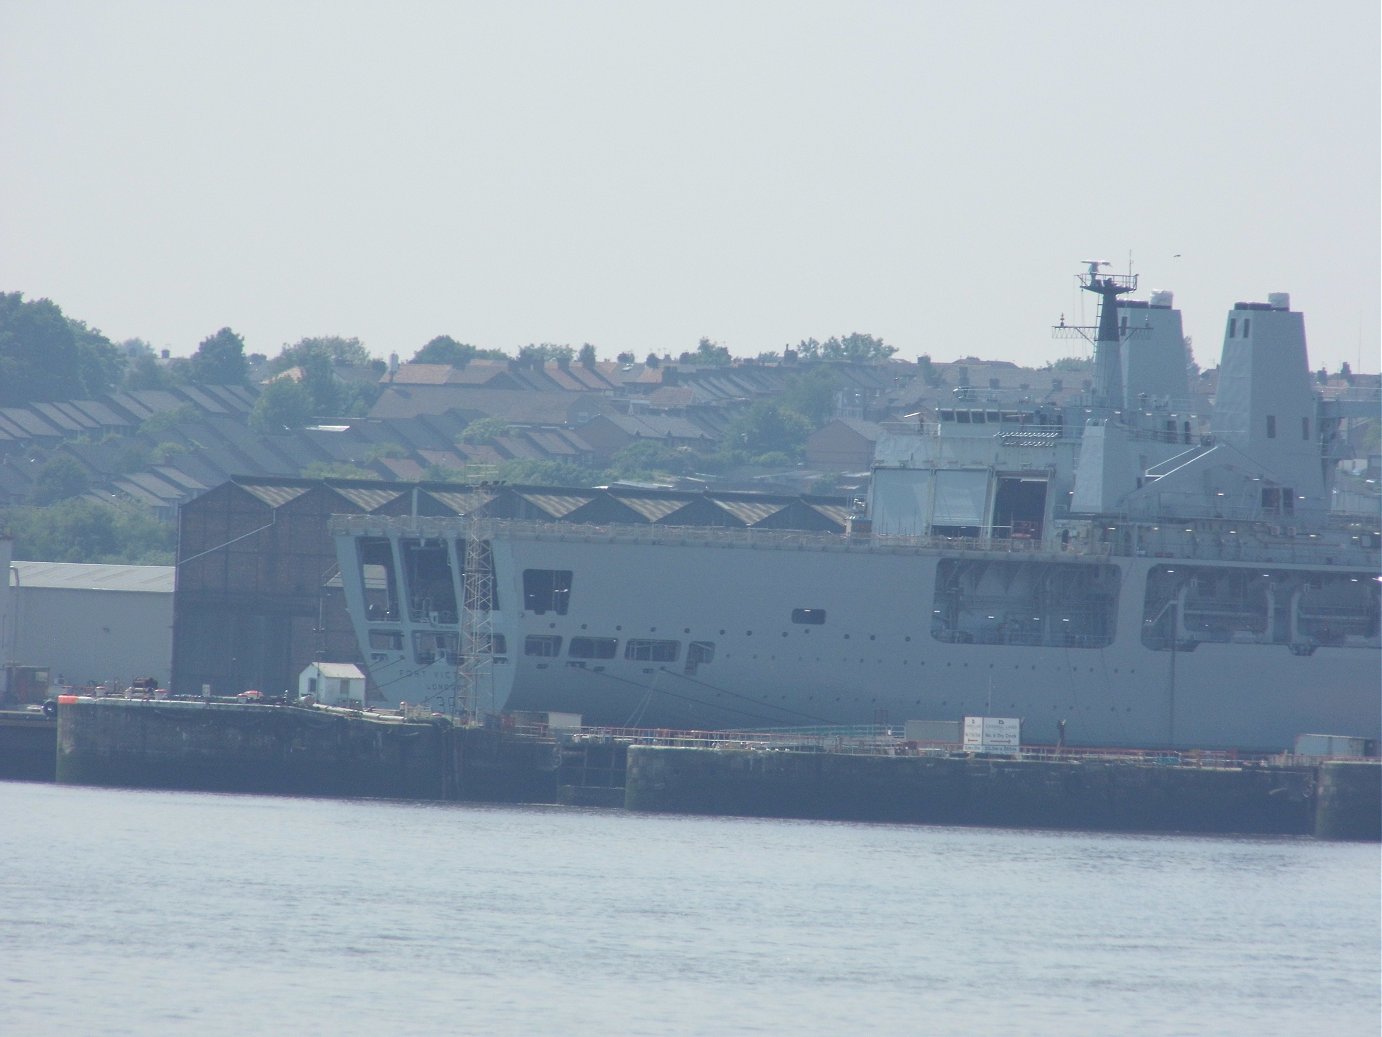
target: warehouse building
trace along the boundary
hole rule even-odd
[[[47,670],[52,684],[84,685],[101,683],[123,687],[136,677],[152,677],[165,687],[171,675],[174,569],[170,566],[143,566],[11,560],[11,541],[0,539],[0,560],[7,575],[0,597],[0,657],[4,663],[5,680],[0,695],[13,705],[19,698],[21,674],[27,670]]]

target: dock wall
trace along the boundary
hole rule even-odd
[[[1314,828],[1314,768],[1264,766],[1236,768],[1173,766],[1085,760],[1038,760],[974,757],[859,755],[779,750],[678,748],[634,746],[629,749],[625,806],[644,811],[939,824],[1010,826],[1119,831],[1186,831],[1269,834],[1310,834]]]
[[[1319,772],[1314,834],[1322,839],[1382,841],[1382,767],[1374,762],[1348,761],[1330,761],[1321,765]]]
[[[441,756],[441,731],[434,725],[378,722],[310,710],[235,704],[74,698],[59,704],[56,773],[59,783],[287,794],[441,798],[444,788],[437,762]]]
[[[41,714],[12,711],[0,712],[0,780],[51,781],[55,779],[56,720]]]
[[[45,748],[59,783],[279,794],[614,806],[652,812],[1115,831],[1238,833],[1382,841],[1382,764],[1371,760],[1233,764],[1081,756],[1036,758],[940,753],[896,754],[730,744],[695,746],[633,743],[624,739],[554,739],[547,731],[513,731],[501,725],[458,726],[442,716],[418,720],[353,711],[256,704],[62,697],[55,730],[35,721],[21,731],[0,730],[6,749],[31,739],[30,766],[40,780]]]
[[[519,736],[495,727],[458,727],[443,717],[414,721],[356,711],[210,702],[68,698],[58,701],[56,779],[60,783],[277,794],[505,802],[556,802],[558,757],[552,740]]]

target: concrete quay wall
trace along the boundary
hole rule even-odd
[[[1376,762],[1352,761],[1330,761],[1320,765],[1317,785],[1314,834],[1321,839],[1382,841],[1382,766]]]
[[[440,762],[444,756],[441,728],[427,723],[391,723],[312,710],[247,704],[73,698],[59,702],[56,773],[58,783],[286,794],[420,798],[441,798],[445,788]]]
[[[625,804],[631,810],[822,819],[1124,831],[1168,831],[1269,834],[1311,834],[1315,828],[1315,767],[1194,767],[1093,760],[1041,760],[976,757],[857,755],[802,751],[634,746],[629,749]]]
[[[444,718],[413,721],[361,712],[257,704],[64,697],[58,703],[56,777],[58,783],[275,794],[503,802],[556,802],[558,758],[554,742],[490,727],[459,727]]]
[[[41,714],[12,711],[0,711],[0,780],[54,781],[55,775],[56,720]]]

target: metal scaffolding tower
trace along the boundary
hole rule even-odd
[[[473,519],[466,522],[461,613],[461,650],[458,668],[456,713],[478,719],[495,712],[494,690],[492,605],[494,577],[490,543],[487,537],[487,523]]]

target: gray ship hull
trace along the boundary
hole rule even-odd
[[[707,728],[893,723],[916,719],[955,720],[971,714],[1021,717],[1025,739],[1054,743],[1062,719],[1070,744],[1283,749],[1300,733],[1326,731],[1377,739],[1382,729],[1376,637],[1299,655],[1283,643],[1195,643],[1193,650],[1151,649],[1142,638],[1147,571],[1165,560],[1111,559],[1118,572],[1117,628],[1108,644],[1095,647],[939,640],[932,624],[939,560],[977,557],[839,544],[835,548],[687,543],[576,542],[555,538],[495,540],[495,573],[508,573],[499,601],[522,602],[519,574],[526,569],[569,569],[574,575],[566,614],[501,611],[494,615],[511,648],[505,703],[508,709],[571,711],[597,724]],[[593,633],[616,638],[664,639],[714,644],[714,658],[687,672],[684,647],[676,661],[546,659],[522,654],[528,635],[575,637]],[[822,624],[793,623],[793,612],[804,608],[825,613]]]

